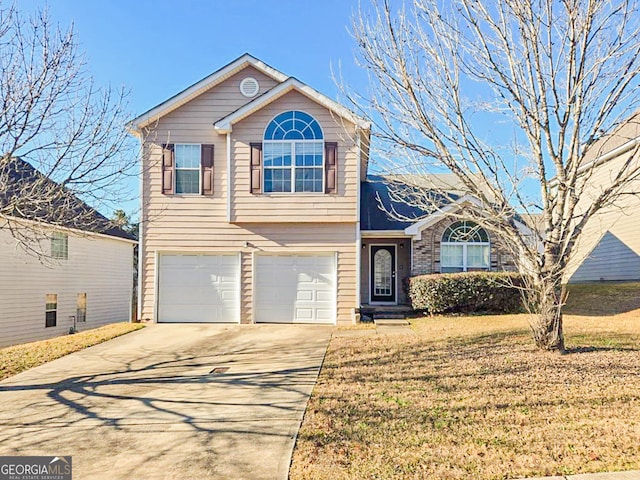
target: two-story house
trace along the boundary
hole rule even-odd
[[[0,193],[0,206],[5,214],[0,216],[0,347],[50,338],[66,334],[71,330],[80,331],[115,322],[129,321],[131,317],[135,237],[115,226],[97,211],[70,193],[58,193],[58,186],[25,161],[15,158],[0,169],[0,177],[6,182]],[[33,196],[24,197],[23,192],[31,190],[44,193],[55,185],[56,195],[45,195],[42,203],[33,202]]]
[[[350,323],[361,305],[407,303],[403,282],[412,273],[502,268],[507,261],[488,233],[469,222],[454,222],[440,215],[405,223],[390,219],[378,205],[378,198],[385,202],[385,185],[374,177],[367,177],[370,124],[341,105],[303,83],[246,54],[131,121],[131,130],[142,141],[142,241],[140,247],[140,319],[161,322],[314,323]]]

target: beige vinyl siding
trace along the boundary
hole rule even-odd
[[[239,92],[239,83],[249,75],[259,80],[261,93],[277,84],[273,80],[250,66],[210,90],[197,97],[159,120],[154,126],[154,131],[146,136],[143,152],[143,181],[142,204],[145,223],[154,223],[153,227],[148,230],[149,235],[163,225],[172,225],[174,219],[210,217],[216,221],[226,221],[226,188],[227,184],[226,159],[226,136],[218,134],[213,127],[213,123],[250,101]],[[194,143],[214,145],[214,194],[210,196],[188,195],[161,195],[161,171],[162,151],[160,146],[164,143]]]
[[[359,186],[358,169],[358,149],[353,141],[354,133],[354,126],[337,117],[328,110],[296,91],[292,91],[281,97],[252,115],[234,125],[232,150],[233,188],[231,220],[238,223],[265,222],[357,222],[356,197]],[[321,193],[272,193],[250,194],[250,146],[250,142],[262,142],[264,131],[268,123],[278,114],[290,110],[300,110],[312,115],[321,125],[325,141],[338,142],[338,185],[337,194],[328,195]]]
[[[157,134],[155,140],[160,143],[174,143],[173,139],[167,141],[167,134],[169,133],[181,142],[188,142],[207,143],[201,140],[201,136],[214,134],[213,124],[253,99],[242,96],[239,89],[240,82],[245,78],[253,76],[260,84],[259,96],[274,87],[277,82],[259,71],[252,67],[247,67],[208,91],[195,98],[158,120],[157,124],[152,125]]]
[[[610,135],[602,137],[591,145],[587,152],[583,163],[586,164],[600,157],[634,139],[640,136],[640,114],[635,116],[628,121],[621,125]]]
[[[600,212],[588,222],[574,251],[566,276],[571,282],[609,280],[635,280],[640,278],[640,199],[631,195],[622,195],[616,205]],[[590,201],[597,196],[601,189],[610,185],[612,176],[618,171],[625,158],[624,156],[601,164],[589,180],[589,188],[584,196],[584,201]],[[630,187],[627,192],[640,192],[640,180]]]
[[[0,226],[0,325],[0,347],[44,339],[66,334],[73,324],[68,317],[76,315],[77,293],[87,293],[87,321],[76,325],[80,331],[110,323],[130,320],[133,271],[133,243],[102,237],[83,237],[68,235],[68,260],[50,261],[45,265],[16,247],[15,242],[8,231]],[[57,326],[45,328],[45,294],[57,294]]]
[[[159,120],[154,134],[148,137],[144,147],[143,194],[143,253],[141,259],[141,319],[156,321],[156,256],[161,253],[241,253],[241,322],[252,323],[253,289],[253,252],[292,254],[299,253],[337,253],[337,322],[352,322],[351,312],[358,303],[356,288],[356,195],[358,186],[356,148],[349,145],[334,116],[305,97],[298,94],[288,94],[234,126],[232,134],[235,196],[234,212],[239,211],[234,223],[227,222],[227,156],[226,135],[218,135],[213,128],[214,122],[251,100],[242,96],[238,90],[240,81],[249,75],[257,78],[262,87],[276,83],[250,67]],[[327,141],[339,141],[339,195],[287,195],[276,198],[268,195],[252,196],[249,192],[249,142],[261,141],[266,124],[277,113],[288,108],[298,108],[314,115],[321,124]],[[214,164],[214,194],[210,196],[194,195],[161,195],[161,143],[195,143],[215,145]]]

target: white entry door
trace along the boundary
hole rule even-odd
[[[171,255],[160,255],[158,277],[158,322],[205,323],[239,323],[239,255]]]
[[[254,318],[257,323],[311,323],[336,324],[336,263],[334,253],[326,255],[257,255],[255,263],[255,287]]]

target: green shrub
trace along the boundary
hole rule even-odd
[[[472,313],[476,312],[499,313],[515,313],[523,311],[523,305],[519,287],[523,285],[522,276],[516,273],[504,272],[466,272],[468,273],[434,274],[411,277],[409,281],[409,295],[414,309],[425,311],[431,314],[448,313]]]

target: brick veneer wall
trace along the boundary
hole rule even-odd
[[[412,275],[417,275],[435,273],[440,273],[440,246],[443,233],[450,225],[456,221],[451,219],[445,219],[432,226],[423,230],[420,239],[413,241],[413,264]],[[490,232],[488,232],[490,240],[490,262],[492,271],[512,271],[516,270],[512,255],[497,240]]]

